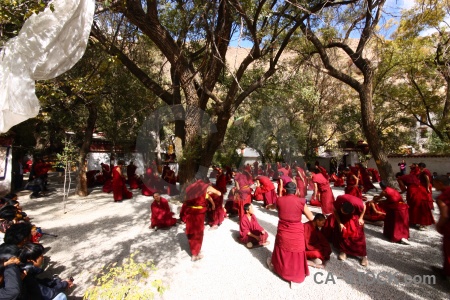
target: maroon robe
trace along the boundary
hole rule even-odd
[[[217,195],[211,195],[209,196],[213,199],[215,206],[215,210],[209,209],[207,213],[208,224],[211,226],[216,226],[221,225],[224,219],[226,214],[224,209],[223,206],[223,194],[219,196]]]
[[[277,200],[277,195],[275,191],[275,187],[273,183],[268,176],[258,176],[257,179],[258,180],[260,184],[261,192],[263,194],[264,206],[266,206],[270,204],[275,204]]]
[[[441,233],[443,234],[443,254],[444,258],[443,269],[444,274],[448,277],[450,276],[450,219],[447,219],[447,222],[443,225]],[[444,203],[448,208],[450,211],[450,187],[446,187],[442,192],[437,198],[437,200],[440,200],[444,202]]]
[[[300,167],[296,167],[297,172],[296,181],[297,185],[298,195],[300,198],[304,198],[307,194],[307,184],[306,175],[305,171],[301,168]]]
[[[333,193],[330,186],[329,182],[321,173],[317,174],[313,173],[312,178],[313,184],[317,184],[317,188],[318,192],[320,195],[320,199],[322,211],[323,214],[327,215],[333,213],[333,204],[335,200]]]
[[[409,207],[409,219],[410,225],[417,225],[426,226],[430,225],[435,224],[434,218],[432,214],[429,202],[429,197],[425,187],[420,184],[420,180],[418,178],[415,174],[407,174],[409,175],[404,175],[398,178],[398,180],[401,180],[407,188],[407,203]]]
[[[153,201],[151,205],[151,228],[157,227],[160,228],[168,227],[172,226],[176,224],[177,220],[176,218],[173,218],[174,213],[170,211],[169,203],[166,199],[161,197],[159,204],[157,201]]]
[[[237,173],[235,176],[235,181],[238,183],[239,189],[236,190],[234,197],[235,203],[235,207],[238,211],[239,217],[241,217],[244,213],[244,211],[243,206],[248,203],[251,203],[251,196],[252,190],[249,186],[253,183],[251,179],[251,175],[247,173]]]
[[[232,188],[228,194],[226,203],[225,204],[225,209],[227,213],[232,215],[236,215],[238,214],[238,210],[235,207],[234,203],[235,203],[234,199],[234,195],[236,188]]]
[[[386,201],[380,202],[380,206],[383,207],[386,212],[385,221],[384,219],[383,235],[387,237],[391,242],[399,242],[402,238],[409,239],[409,220],[408,205],[404,203],[401,194],[396,190],[390,187],[386,187],[384,191]]]
[[[343,252],[349,255],[358,256],[367,256],[366,245],[366,240],[364,230],[364,226],[360,226],[358,220],[364,209],[364,204],[362,200],[352,195],[345,194],[337,197],[334,203],[335,212],[334,213],[339,215],[341,222],[346,228],[342,232],[334,214],[329,218],[327,220],[333,229],[332,237],[334,246],[338,251]],[[344,202],[348,202],[352,204],[354,208],[354,213],[346,215],[341,212],[341,208]]]
[[[347,183],[344,192],[346,193],[344,194],[349,194],[357,197],[361,199],[362,199],[362,192],[359,187],[358,184],[357,176],[352,172],[348,172],[346,175],[346,179]]]
[[[421,184],[425,189],[427,191],[428,199],[429,200],[428,203],[430,205],[430,209],[433,210],[434,210],[433,200],[432,195],[432,176],[431,172],[427,169],[425,167],[419,174],[419,179]],[[428,179],[428,183],[429,183],[427,187],[427,177]]]
[[[204,232],[204,226],[205,216],[207,209],[206,191],[209,186],[201,180],[197,180],[197,181],[190,185],[186,189],[185,213],[186,230],[185,230],[188,240],[192,256],[196,256],[200,253],[203,240]]]
[[[127,166],[127,173],[128,183],[130,187],[130,189],[137,189],[140,187],[139,180],[135,173],[135,172],[137,168],[138,167],[133,164],[131,164]]]
[[[102,163],[101,165],[102,169],[102,172],[104,179],[103,187],[102,188],[103,192],[108,193],[112,192],[112,176],[110,166],[106,164]]]
[[[370,177],[368,172],[367,172],[366,168],[362,167],[360,167],[360,177],[362,182],[361,183],[363,187],[363,193],[366,193],[368,190],[377,188],[373,185],[373,184]]]
[[[318,258],[324,261],[329,260],[332,252],[330,245],[325,237],[320,230],[317,230],[312,221],[310,221],[303,224],[304,226],[305,245],[306,249],[306,255],[307,259],[313,259]]]
[[[375,222],[379,221],[383,221],[385,220],[385,216],[384,214],[380,214],[375,211],[375,209],[379,212],[383,213],[387,213],[386,212],[382,206],[374,202],[370,201],[369,201],[365,203],[366,207],[366,210],[363,218],[368,221]]]
[[[277,193],[278,197],[281,193],[282,196],[286,195],[286,191],[284,188],[284,187],[287,183],[292,182],[292,178],[286,175],[281,175],[283,176],[279,176],[277,189]]]
[[[261,227],[256,218],[255,215],[251,215],[251,216],[250,220],[247,215],[248,214],[246,214],[241,217],[240,222],[240,236],[239,240],[243,243],[245,244],[249,242],[253,243],[255,245],[257,244],[262,245],[266,242],[268,237],[268,233]],[[249,232],[255,235],[260,237],[259,241],[255,239],[255,238],[248,235]],[[264,233],[261,232],[264,231]]]
[[[121,166],[116,166],[113,168],[112,175],[112,185],[113,195],[114,201],[121,201],[125,199],[131,199],[132,197],[132,192],[130,192],[127,188],[125,184],[125,180],[118,170]]]
[[[319,165],[316,165],[316,167],[328,182],[329,179],[329,176],[325,168]]]
[[[305,249],[304,230],[304,226],[301,220],[306,200],[293,195],[288,195],[279,198],[276,204],[278,211],[278,215],[279,219],[275,244],[272,256],[272,263],[274,267],[274,271],[285,280],[300,283],[304,281],[305,277],[309,275],[307,260]]]
[[[177,177],[174,171],[169,168],[166,172],[165,174],[164,181],[167,182],[167,191],[168,195],[172,196],[179,195],[180,193],[176,186],[177,178]]]
[[[223,194],[225,194],[227,190],[227,179],[225,174],[221,171],[219,171],[219,172],[217,175],[216,182],[216,186],[219,191]]]

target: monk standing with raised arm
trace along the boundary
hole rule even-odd
[[[215,206],[214,202],[210,195],[213,194],[220,196],[221,192],[217,190],[199,178],[198,180],[186,188],[185,212],[186,228],[186,232],[191,252],[191,260],[196,261],[204,257],[200,253],[203,240],[205,215],[207,211],[207,202],[209,201],[211,205],[211,209],[214,210]]]

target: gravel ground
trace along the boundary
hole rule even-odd
[[[55,237],[44,235],[40,241],[46,248],[47,274],[59,274],[61,278],[74,277],[76,286],[69,293],[69,299],[82,299],[86,289],[94,283],[94,278],[105,265],[115,262],[121,263],[123,259],[138,251],[135,260],[140,261],[153,260],[157,269],[152,277],[162,280],[167,289],[160,299],[326,299],[449,299],[450,283],[436,276],[435,281],[427,275],[435,275],[430,266],[442,266],[441,237],[432,226],[426,231],[410,230],[410,245],[389,243],[382,235],[382,227],[369,224],[365,226],[369,263],[369,267],[361,267],[357,258],[350,257],[345,261],[338,261],[335,250],[324,270],[310,268],[310,274],[297,290],[291,290],[289,284],[266,268],[266,260],[273,251],[278,220],[276,212],[264,210],[258,202],[254,204],[256,217],[269,234],[270,245],[250,250],[235,241],[239,231],[238,218],[227,219],[217,230],[210,231],[206,225],[202,252],[205,257],[197,262],[190,262],[189,248],[182,224],[170,229],[154,231],[149,229],[149,209],[152,198],[143,196],[136,189],[133,199],[118,203],[113,203],[111,194],[102,193],[100,187],[93,189],[88,197],[83,198],[73,195],[63,205],[62,184],[56,174],[50,174],[49,191],[45,197],[30,200],[27,192],[21,192],[18,197],[24,210],[32,217],[32,221],[44,231],[59,236]],[[343,188],[332,188],[335,196],[343,194]],[[179,212],[178,202],[170,199],[174,211]],[[414,282],[406,283],[408,276],[414,277]],[[317,208],[311,207],[312,212],[320,212]],[[369,199],[374,195],[374,191],[368,194]],[[437,207],[434,212],[437,220],[438,214]]]

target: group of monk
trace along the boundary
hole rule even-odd
[[[345,260],[348,256],[359,257],[361,266],[368,266],[367,248],[364,228],[366,212],[374,206],[384,220],[383,234],[389,241],[409,244],[409,229],[411,217],[419,209],[411,210],[409,206],[415,204],[408,198],[417,196],[410,193],[405,203],[400,192],[389,186],[384,182],[380,182],[381,193],[365,203],[363,193],[365,188],[359,188],[359,178],[350,169],[345,172],[347,183],[345,194],[334,198],[329,180],[324,180],[323,170],[316,168],[310,175],[298,166],[291,167],[284,165],[277,170],[275,178],[257,174],[251,169],[233,170],[234,187],[230,190],[226,204],[223,200],[229,181],[227,174],[219,168],[215,169],[216,180],[215,185],[208,184],[208,180],[200,178],[186,188],[186,197],[181,210],[179,222],[186,223],[186,233],[190,248],[192,262],[203,258],[201,251],[205,221],[210,224],[210,229],[217,229],[224,219],[231,216],[239,217],[240,236],[239,241],[249,248],[269,245],[268,233],[259,223],[254,213],[252,200],[262,201],[264,209],[277,209],[279,218],[273,254],[267,260],[268,267],[282,278],[290,282],[292,288],[296,288],[309,274],[308,267],[323,268],[332,253],[330,243],[338,252],[338,260]],[[450,223],[449,219],[450,191],[448,177],[433,180],[435,189],[443,192],[437,199],[441,217],[436,225],[438,230],[444,237],[444,267],[440,272],[449,277],[450,267]],[[164,206],[165,213],[159,212],[160,219],[165,221],[160,226],[173,226],[177,221],[169,209],[166,200],[156,194],[152,208],[152,227],[158,227],[153,215],[158,216],[157,210]],[[318,202],[322,211],[314,216],[308,208],[305,196],[310,185],[313,189],[312,199]],[[430,208],[428,197],[421,200],[428,205],[421,205],[420,209]],[[430,183],[418,174],[419,182]],[[302,224],[302,215],[306,216],[308,222]],[[401,188],[404,177],[399,177],[399,183]],[[421,172],[427,174],[422,164]]]
[[[114,202],[121,202],[126,199],[131,199],[133,195],[130,190],[141,189],[141,194],[145,196],[152,196],[156,193],[161,194],[167,194],[171,196],[178,195],[179,191],[176,185],[177,181],[177,177],[174,171],[170,168],[168,164],[164,165],[161,176],[159,175],[157,167],[155,163],[147,168],[143,177],[136,174],[137,167],[132,160],[126,167],[124,160],[118,160],[117,165],[101,163],[101,171],[97,176],[103,184],[102,192],[109,193],[113,192],[113,196]],[[125,171],[127,176],[124,175]]]

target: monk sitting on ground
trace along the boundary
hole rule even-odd
[[[332,251],[329,243],[326,238],[322,233],[321,230],[325,223],[326,219],[324,215],[319,213],[315,215],[314,220],[304,223],[304,231],[306,250],[306,256],[308,260],[308,265],[317,268],[323,268],[323,263],[330,259],[330,255]]]
[[[151,205],[151,224],[148,228],[154,228],[156,232],[156,230],[160,228],[169,227],[173,226],[177,223],[177,219],[173,217],[174,213],[170,211],[169,204],[167,200],[161,197],[159,193],[153,193],[154,200]]]
[[[244,210],[244,214],[240,220],[240,241],[244,244],[249,248],[253,248],[254,245],[266,246],[271,242],[267,241],[268,234],[259,224],[253,212],[253,207],[250,203],[246,203],[243,208]]]

